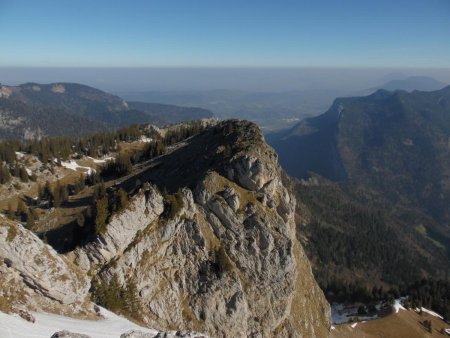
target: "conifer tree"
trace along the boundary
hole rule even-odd
[[[106,230],[105,226],[106,222],[107,219],[109,215],[108,206],[108,201],[106,195],[95,202],[95,229],[97,234],[101,234],[105,232]]]
[[[16,216],[21,218],[21,219],[25,218],[27,214],[27,210],[26,206],[24,202],[20,197],[18,200],[18,202],[16,212]]]
[[[2,164],[0,170],[0,184],[4,184],[10,181],[11,178],[10,173],[6,165],[4,164]]]

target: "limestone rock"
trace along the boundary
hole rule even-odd
[[[181,189],[182,205],[171,219],[163,211],[162,197],[155,189],[153,200],[151,215],[144,222],[146,203],[134,203],[128,217],[119,222],[115,218],[108,226],[107,237],[99,239],[96,244],[85,248],[88,257],[96,264],[113,259],[114,263],[99,268],[99,276],[105,284],[115,275],[124,286],[133,278],[139,295],[141,315],[149,326],[167,330],[180,329],[201,332],[213,337],[328,337],[330,325],[330,308],[314,279],[308,259],[296,238],[294,221],[295,199],[282,184],[281,173],[275,152],[266,145],[258,128],[248,122],[238,122],[230,129],[246,130],[234,143],[243,145],[229,161],[217,162],[214,168],[201,173],[195,172],[198,179],[193,187]],[[190,151],[188,143],[182,151]]]
[[[90,338],[90,336],[83,334],[73,333],[66,330],[62,330],[64,331],[59,331],[55,333],[50,337],[52,338]]]
[[[0,221],[0,261],[4,263],[0,266],[2,278],[16,281],[16,285],[23,284],[23,289],[18,289],[15,291],[25,294],[30,293],[36,293],[48,299],[63,304],[71,304],[77,302],[83,302],[87,296],[90,285],[88,278],[75,268],[69,267],[69,263],[51,247],[45,244],[34,234],[19,224],[2,218]],[[5,288],[1,290],[5,293]]]
[[[99,236],[95,242],[88,244],[86,252],[92,265],[100,265],[104,264],[123,251],[132,241],[137,232],[142,230],[148,225],[152,223],[164,210],[162,197],[154,187],[149,187],[148,190],[142,191],[131,201],[129,208],[113,216],[108,225],[106,233]]]
[[[152,338],[156,337],[154,335],[149,333],[145,333],[141,331],[134,330],[130,330],[130,331],[124,333],[120,335],[120,338]]]

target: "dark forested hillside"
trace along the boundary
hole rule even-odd
[[[445,279],[447,274],[448,258],[442,247],[419,231],[422,225],[434,221],[418,211],[403,209],[389,204],[377,193],[353,184],[345,183],[338,184],[327,181],[318,177],[314,177],[307,181],[291,180],[291,185],[297,199],[297,234],[312,261],[316,278],[324,290],[337,282],[358,283],[367,287],[378,286],[401,286],[408,285],[426,276]],[[400,217],[399,214],[408,214],[408,217]]]
[[[110,128],[106,123],[70,113],[62,109],[49,107],[30,105],[17,100],[11,99],[0,98],[0,139],[38,139],[46,135],[59,136],[78,136],[90,134],[97,131]]]
[[[147,123],[161,125],[212,117],[212,113],[204,109],[134,102],[130,105],[119,97],[85,85],[68,83],[42,84],[29,83],[18,86],[0,86],[0,139],[23,138],[36,138],[44,136],[53,136],[86,134],[101,130],[128,126],[132,124]]]
[[[380,90],[367,97],[338,98],[324,115],[302,121],[292,129],[267,136],[267,140],[278,152],[280,162],[288,174],[303,180],[293,180],[291,186],[297,197],[297,233],[312,261],[316,277],[324,290],[334,292],[349,283],[358,283],[368,290],[374,286],[395,287],[403,290],[425,277],[429,278],[447,280],[450,263],[450,212],[450,93],[450,86],[434,92],[414,92]]]
[[[266,138],[279,154],[281,163],[288,173],[294,177],[303,178],[314,172],[334,181],[350,181],[376,191],[390,203],[423,212],[435,221],[423,224],[428,236],[448,247],[450,242],[450,231],[446,225],[450,219],[449,206],[450,198],[450,86],[441,90],[433,92],[422,92],[416,91],[409,93],[402,91],[391,92],[380,90],[366,97],[338,98],[326,113],[318,117],[305,120],[287,132],[270,135]]]

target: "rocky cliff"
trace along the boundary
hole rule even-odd
[[[131,200],[128,208],[112,216],[104,233],[68,256],[75,257],[76,268],[84,271],[81,276],[92,276],[94,297],[106,294],[111,287],[132,292],[133,314],[149,326],[167,330],[181,329],[202,332],[212,337],[328,337],[330,324],[330,308],[313,277],[308,260],[295,236],[295,199],[283,185],[275,151],[266,145],[260,129],[249,122],[225,121],[188,140],[129,179],[142,184]],[[70,276],[71,283],[55,289],[50,297],[69,302],[85,295],[87,282],[75,282],[75,276]],[[70,286],[76,296],[71,298],[63,292]],[[14,251],[10,245],[7,250],[0,251],[2,258]],[[2,239],[7,237],[5,229]],[[39,247],[45,244],[34,244]]]
[[[84,274],[82,270],[44,243],[35,235],[21,225],[0,216],[0,304],[2,308],[16,306],[37,310],[57,311],[63,313],[86,315],[89,311],[86,303],[90,284],[89,278]]]
[[[142,317],[148,325],[170,329],[183,328],[203,332],[215,337],[269,337],[274,336],[327,337],[329,324],[329,306],[314,280],[309,263],[295,236],[294,212],[295,200],[282,184],[276,153],[266,145],[259,129],[250,123],[233,121],[220,124],[203,134],[191,140],[182,148],[167,156],[159,168],[142,175],[156,183],[139,192],[129,209],[111,220],[106,232],[83,250],[92,264],[84,269],[94,269],[104,285],[116,277],[123,286],[130,282],[131,275],[139,295]],[[162,197],[160,190],[168,190],[172,195]],[[181,152],[192,160],[180,161]],[[170,205],[164,205],[164,200],[172,200]],[[179,170],[184,172],[184,177],[180,178]]]

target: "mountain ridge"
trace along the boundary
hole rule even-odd
[[[85,290],[90,283],[90,292],[77,292],[78,299],[89,297],[101,304],[126,313],[149,326],[161,328],[165,330],[179,329],[192,330],[218,337],[283,336],[328,337],[330,328],[330,308],[314,279],[308,260],[295,236],[294,210],[296,200],[283,184],[276,154],[265,142],[261,131],[255,124],[235,120],[215,123],[169,147],[167,152],[137,165],[131,174],[105,182],[104,199],[119,188],[129,194],[127,206],[112,213],[102,228],[87,221],[80,227],[93,227],[96,232],[64,256],[68,261],[68,270],[72,263],[85,279],[80,289]],[[20,288],[9,291],[28,295],[26,304],[32,306],[49,301],[44,293],[37,293],[20,283],[16,283]],[[17,224],[13,224],[8,228],[0,227],[0,241],[8,241]],[[1,258],[8,260],[14,254],[10,243],[0,252]],[[1,266],[7,276],[14,275],[21,266],[15,263],[8,267]],[[38,276],[31,276],[33,283],[47,289]],[[182,155],[189,160],[184,168],[179,166]],[[20,233],[31,237],[31,230],[20,228]],[[67,306],[80,309],[81,305],[68,301]],[[59,285],[66,290],[68,281],[62,280]],[[82,200],[89,203],[85,195],[88,191],[81,191]],[[50,269],[48,279],[57,278]],[[20,241],[14,237],[13,244],[20,245]],[[41,240],[38,246],[47,247]],[[122,296],[110,298],[113,293]],[[65,235],[61,232],[60,244]],[[84,311],[91,311],[88,304]]]
[[[98,131],[142,123],[151,123],[160,126],[166,124],[204,118],[209,118],[214,115],[205,109],[154,104],[131,103],[132,107],[123,99],[115,95],[107,93],[95,88],[76,83],[61,83],[40,84],[31,82],[16,86],[9,86],[1,85],[0,90],[0,111],[4,123],[0,128],[0,138],[24,137],[27,129],[32,129],[27,135],[59,136],[65,133],[70,136],[76,134],[73,129],[77,128],[82,135]],[[47,116],[55,121],[51,123],[46,120]],[[141,109],[133,108],[138,104]],[[70,123],[76,126],[71,128]]]

